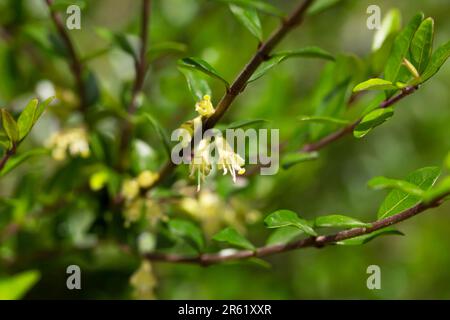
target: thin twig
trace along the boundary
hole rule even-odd
[[[343,231],[330,235],[325,235],[314,237],[310,237],[285,244],[270,245],[261,247],[254,250],[245,250],[237,251],[233,253],[224,255],[220,253],[207,254],[203,254],[195,256],[187,256],[175,254],[153,253],[144,256],[148,259],[154,261],[177,263],[188,263],[197,264],[205,266],[230,261],[240,260],[255,257],[259,258],[308,247],[313,247],[320,248],[329,245],[334,245],[341,241],[372,233],[373,232],[401,222],[429,209],[440,206],[447,194],[429,204],[420,203],[415,206],[395,215],[371,223],[371,227],[365,228],[355,228]]]
[[[3,170],[7,163],[10,159],[11,157],[15,155],[17,148],[16,144],[15,146],[14,144],[13,147],[11,149],[7,150],[3,156],[0,160],[0,172]]]
[[[323,148],[333,142],[353,132],[354,128],[362,121],[362,117],[354,122],[339,130],[330,134],[315,142],[307,144],[302,147],[302,152],[308,152],[317,151]],[[397,95],[393,97],[382,102],[379,106],[379,108],[386,108],[391,106],[414,92],[418,89],[418,86],[411,86],[405,88]]]
[[[88,102],[87,99],[86,91],[83,79],[83,66],[77,54],[74,46],[67,32],[62,19],[58,13],[51,8],[54,2],[53,0],[45,0],[50,11],[51,17],[54,24],[61,38],[64,43],[68,53],[70,61],[69,62],[70,68],[75,79],[76,85],[80,100],[80,110],[84,113],[86,113],[87,105]]]
[[[138,98],[143,89],[145,79],[148,65],[147,58],[149,35],[149,29],[151,13],[151,0],[142,0],[142,16],[141,23],[140,46],[139,56],[135,59],[135,79],[129,104],[127,108],[129,117],[136,113],[138,106]],[[121,155],[125,155],[129,146],[132,134],[133,126],[130,120],[126,118],[122,128],[122,134],[119,151]],[[122,167],[126,164],[122,163]]]

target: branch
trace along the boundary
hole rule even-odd
[[[50,11],[52,20],[61,38],[64,43],[68,53],[70,61],[69,65],[76,82],[77,89],[80,99],[80,110],[84,113],[87,108],[87,97],[83,79],[83,66],[80,59],[79,59],[74,46],[67,32],[61,17],[52,8],[54,1],[52,0],[45,0]]]
[[[0,173],[6,165],[6,164],[11,157],[15,155],[17,148],[14,144],[13,146],[9,151],[8,149],[0,160]]]
[[[351,124],[339,130],[324,137],[318,141],[304,145],[302,149],[303,152],[308,152],[317,151],[323,148],[329,144],[353,132],[354,128],[362,121],[362,117]],[[391,106],[414,92],[418,89],[418,86],[411,86],[405,88],[397,95],[380,103],[379,108],[386,108]]]
[[[204,266],[231,261],[240,260],[254,257],[259,258],[285,252],[303,248],[312,247],[321,248],[327,245],[333,245],[340,241],[353,238],[360,236],[369,234],[373,232],[390,226],[411,218],[431,208],[437,207],[441,205],[449,194],[447,194],[439,198],[429,204],[421,203],[413,207],[395,215],[373,222],[369,228],[355,228],[343,231],[330,235],[325,235],[314,237],[310,237],[289,243],[285,244],[280,244],[265,246],[258,248],[253,251],[249,250],[242,250],[231,254],[225,255],[219,253],[209,254],[203,254],[196,256],[186,256],[174,254],[151,253],[144,256],[148,259],[154,261],[177,263],[186,263],[199,264]]]
[[[307,10],[314,1],[315,0],[305,0],[297,6],[294,10],[271,35],[267,41],[260,45],[257,51],[239,74],[218,104],[214,114],[209,118],[207,120],[203,128],[205,130],[212,128],[219,122],[239,94],[244,91],[248,81],[259,66],[268,59],[270,54],[276,45],[293,29],[301,23]],[[176,167],[169,159],[168,161],[160,171],[158,180],[150,187],[152,188],[162,182],[165,178],[171,174]]]
[[[142,92],[148,64],[147,59],[150,20],[151,12],[151,0],[142,0],[142,18],[141,22],[140,47],[139,55],[135,61],[135,79],[129,104],[127,108],[129,115],[133,115],[136,113],[138,105],[138,95]],[[120,154],[126,154],[126,151],[130,143],[133,127],[132,123],[127,119],[122,128],[122,137],[120,145]]]

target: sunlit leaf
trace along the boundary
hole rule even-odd
[[[220,232],[213,236],[213,240],[220,242],[225,242],[231,245],[245,249],[251,250],[255,249],[254,245],[234,229],[234,228],[229,227],[227,228],[220,231]]]
[[[171,219],[168,223],[169,230],[173,236],[178,237],[183,239],[200,251],[204,246],[204,241],[202,232],[200,228],[192,222],[186,220],[176,219]]]
[[[201,72],[207,75],[217,79],[221,81],[225,84],[226,87],[229,87],[229,83],[210,65],[205,61],[199,58],[194,57],[190,57],[188,58],[184,58],[180,60],[179,65],[182,68],[187,68],[196,70]]]
[[[429,63],[423,74],[421,76],[421,83],[425,82],[435,75],[450,56],[450,41],[437,48],[436,50],[433,54]]]
[[[270,214],[264,219],[265,225],[269,228],[277,228],[289,226],[293,226],[298,228],[307,234],[313,236],[317,236],[317,234],[307,221],[299,217],[295,212],[288,210],[279,210]]]
[[[392,190],[384,200],[379,209],[378,214],[378,218],[381,219],[397,214],[418,204],[421,200],[421,198],[401,190]],[[415,171],[408,175],[404,180],[417,186],[421,189],[427,191],[434,185],[440,174],[441,170],[437,167],[426,167]]]
[[[410,49],[412,61],[412,63],[420,74],[425,70],[431,57],[433,45],[434,29],[434,21],[432,18],[428,18],[423,20],[416,32],[412,40]]]
[[[420,25],[424,17],[423,13],[418,13],[413,17],[405,28],[398,34],[396,38],[389,58],[386,64],[384,72],[385,79],[394,83],[398,82],[403,59],[407,56],[409,50],[410,44],[413,38],[416,31]]]
[[[179,69],[183,74],[185,77],[188,84],[189,89],[192,95],[196,101],[202,100],[205,95],[210,95],[211,97],[211,90],[206,80],[204,79],[199,75],[197,71],[192,71],[185,68],[179,68]]]
[[[373,78],[358,84],[354,87],[353,92],[357,92],[367,90],[388,90],[397,89],[397,87],[390,81],[382,79],[377,78]]]
[[[372,224],[362,222],[356,219],[347,216],[341,215],[330,215],[326,216],[320,216],[315,218],[314,222],[314,226],[322,228],[351,228],[366,227],[370,227]]]
[[[383,108],[379,109],[375,109],[363,117],[362,121],[357,125],[352,134],[357,138],[361,138],[368,134],[371,130],[378,126],[382,124],[386,121],[393,116],[394,112],[393,108]]]
[[[368,186],[373,189],[379,190],[386,189],[397,189],[402,191],[408,194],[414,195],[418,197],[423,197],[424,191],[416,185],[407,181],[394,179],[390,179],[385,177],[375,177],[368,182]]]
[[[248,8],[253,9],[262,13],[279,17],[283,17],[285,15],[282,11],[268,3],[264,1],[256,0],[216,0],[214,1],[221,2],[222,2]]]
[[[365,244],[374,239],[380,236],[391,235],[404,235],[403,233],[399,231],[392,227],[386,227],[388,228],[381,229],[373,232],[369,234],[363,235],[356,237],[336,242],[336,244],[341,245],[360,245]]]
[[[292,241],[304,233],[304,231],[296,227],[291,226],[287,226],[285,227],[281,227],[276,229],[269,237],[266,242],[267,245],[283,244],[288,243]]]
[[[239,21],[260,41],[262,41],[263,36],[262,32],[262,28],[260,20],[256,10],[242,7],[234,5],[230,5],[230,9]]]
[[[296,50],[281,52],[272,55],[268,60],[263,62],[250,78],[248,81],[248,83],[255,81],[261,77],[274,67],[282,62],[287,59],[295,57],[312,58],[319,58],[333,61],[334,59],[332,54],[318,47],[311,46]]]
[[[401,12],[397,9],[391,9],[385,16],[382,21],[381,28],[377,30],[374,36],[372,46],[372,51],[376,51],[380,49],[390,35],[400,30],[401,26]]]
[[[20,153],[19,154],[12,157],[11,157],[4,167],[0,172],[0,176],[4,176],[5,175],[23,163],[31,158],[38,156],[48,155],[49,154],[49,150],[44,148],[40,148],[38,149],[34,149]]]
[[[350,121],[344,119],[340,119],[332,117],[322,116],[300,116],[298,119],[303,122],[325,123],[328,123],[340,125],[347,125],[351,123]]]
[[[15,275],[6,277],[0,278],[0,300],[17,300],[23,298],[28,291],[38,282],[41,276],[39,271],[33,270],[25,271]]]
[[[18,126],[16,122],[12,116],[6,109],[2,109],[1,111],[3,128],[11,142],[15,143],[19,141],[19,130]]]

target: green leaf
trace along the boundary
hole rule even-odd
[[[225,242],[230,244],[234,246],[250,250],[254,250],[255,249],[254,245],[250,242],[233,228],[229,227],[220,231],[220,232],[213,236],[213,240],[220,242]]]
[[[322,228],[352,228],[365,227],[369,227],[372,225],[369,223],[365,223],[353,218],[347,216],[341,215],[329,215],[327,216],[322,216],[315,218],[314,222],[314,226]]]
[[[179,61],[179,66],[183,68],[193,69],[201,72],[207,75],[219,80],[223,82],[227,88],[229,87],[229,83],[210,65],[205,61],[199,58],[193,57],[187,57],[189,58],[184,58]]]
[[[315,152],[296,152],[287,154],[283,157],[282,162],[282,168],[286,170],[297,164],[302,163],[307,161],[311,161],[315,160],[319,158],[319,153],[314,151]]]
[[[148,50],[147,55],[149,60],[153,60],[160,56],[167,54],[176,53],[183,53],[187,51],[187,47],[185,44],[177,42],[171,41],[166,41],[168,42],[163,42],[152,44],[150,49]]]
[[[401,190],[392,190],[384,200],[379,209],[378,214],[378,219],[382,219],[399,213],[416,205],[421,201],[421,198],[411,194],[409,194]],[[415,171],[408,175],[405,180],[406,181],[417,186],[421,189],[427,191],[434,185],[440,174],[441,170],[437,167],[426,167]]]
[[[420,25],[423,19],[423,13],[418,13],[412,18],[408,24],[397,36],[394,42],[392,50],[385,67],[384,73],[385,79],[395,83],[399,80],[400,71],[402,64],[403,59],[407,56],[409,50],[410,44],[413,38],[416,31]]]
[[[0,300],[17,300],[23,298],[28,291],[38,282],[41,276],[39,271],[33,270],[22,272],[13,276],[9,276],[6,278],[0,278]]]
[[[11,144],[9,138],[4,134],[0,132],[0,146],[6,150],[8,150],[11,146]]]
[[[271,69],[285,60],[289,58],[297,57],[310,58],[319,58],[334,61],[334,57],[328,52],[318,47],[310,46],[312,47],[307,47],[297,50],[281,52],[274,54],[267,60],[262,63],[250,78],[247,83],[250,83],[258,79],[267,73]]]
[[[38,104],[33,122],[33,126],[35,124],[42,115],[49,105],[54,101],[56,97],[52,96],[53,97],[50,97],[45,100],[42,103]]]
[[[368,186],[373,189],[379,190],[386,189],[397,189],[402,191],[408,194],[414,195],[421,198],[424,194],[426,192],[414,184],[407,181],[387,178],[382,176],[380,177],[376,177],[372,179],[368,182]]]
[[[186,220],[177,219],[173,219],[168,222],[169,231],[173,236],[181,238],[187,242],[199,251],[201,251],[204,246],[203,234],[201,230],[198,226],[191,222]]]
[[[307,14],[311,16],[314,15],[315,15],[327,10],[341,2],[343,0],[317,0],[311,5],[307,11]]]
[[[35,116],[39,102],[37,99],[32,99],[23,110],[18,119],[17,124],[19,132],[19,139],[20,141],[27,136],[30,131],[31,130],[34,123]]]
[[[285,227],[277,228],[269,237],[266,242],[267,245],[284,244],[288,243],[292,241],[299,236],[304,233],[303,230],[300,229],[296,227],[291,226],[287,226]]]
[[[132,56],[134,60],[137,60],[137,52],[130,39],[132,37],[123,33],[113,32],[105,28],[96,28],[96,32],[99,36],[108,41],[125,52]]]
[[[277,8],[263,1],[255,0],[216,0],[214,1],[222,2],[230,4],[233,4],[238,6],[256,10],[262,13],[279,17],[284,17],[285,15],[284,13]]]
[[[373,232],[369,234],[359,236],[341,241],[336,242],[336,244],[341,245],[360,245],[365,244],[374,239],[380,236],[391,235],[404,235],[403,233],[399,231],[392,227],[386,227],[388,228],[381,229]]]
[[[239,128],[251,126],[257,124],[266,123],[270,121],[263,119],[254,119],[252,120],[239,120],[234,122],[230,124],[225,128],[230,129],[237,129]]]
[[[388,90],[397,89],[397,87],[390,81],[382,79],[377,78],[373,78],[358,84],[354,87],[353,92],[357,92],[367,90]]]
[[[263,38],[261,22],[257,13],[255,9],[245,8],[230,4],[230,10],[236,17],[250,32],[253,35],[261,42]]]
[[[325,123],[328,123],[340,125],[347,125],[351,123],[350,121],[344,119],[340,119],[332,117],[324,116],[300,116],[298,119],[303,122]]]
[[[434,52],[428,65],[424,72],[421,76],[421,82],[424,83],[437,73],[441,67],[446,61],[450,56],[450,41],[441,46]]]
[[[49,150],[44,148],[39,148],[37,149],[33,149],[19,154],[11,158],[0,172],[0,176],[4,176],[11,171],[23,163],[31,158],[38,156],[45,155],[49,154]]]
[[[182,72],[184,75],[187,81],[189,89],[192,95],[196,101],[202,100],[205,95],[210,95],[211,97],[211,90],[206,80],[201,77],[200,76],[197,71],[191,71],[184,68],[179,68],[180,72]]]
[[[19,140],[19,129],[16,122],[9,112],[5,109],[1,109],[2,120],[2,124],[5,131],[8,137],[13,144],[17,143]]]
[[[385,16],[382,21],[381,28],[377,30],[374,36],[372,46],[372,51],[374,52],[380,49],[388,38],[392,34],[396,33],[401,27],[401,12],[397,9],[391,9]]]
[[[363,117],[362,121],[357,125],[353,132],[354,136],[357,138],[361,138],[368,134],[371,130],[378,126],[382,124],[386,121],[393,116],[394,112],[393,108],[384,108],[380,109],[376,109],[372,111]]]
[[[423,197],[424,202],[428,204],[449,194],[450,194],[450,177],[447,177],[441,181],[435,188],[432,188],[425,192],[424,196]]]
[[[298,228],[307,234],[313,236],[317,236],[317,234],[314,230],[309,224],[306,220],[300,218],[295,212],[288,210],[279,210],[272,213],[265,218],[264,222],[268,228],[277,228],[289,226],[293,226]]]
[[[412,61],[411,61],[420,74],[425,70],[428,64],[431,57],[433,44],[434,32],[434,20],[430,17],[424,20],[423,20],[416,32],[412,40],[410,49]]]
[[[150,122],[157,134],[164,147],[165,150],[169,157],[170,157],[171,153],[171,143],[169,138],[166,132],[159,124],[154,117],[149,114],[147,112],[145,115],[146,119]]]

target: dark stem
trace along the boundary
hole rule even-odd
[[[87,107],[87,99],[85,87],[83,79],[83,66],[77,54],[74,46],[67,32],[62,19],[58,13],[54,11],[51,7],[54,1],[52,0],[45,0],[50,11],[52,20],[57,30],[59,35],[64,43],[67,50],[69,56],[70,62],[69,61],[70,68],[75,79],[76,85],[80,100],[80,109],[85,115]]]
[[[13,146],[9,151],[8,149],[0,160],[0,172],[3,170],[6,165],[6,164],[11,157],[15,155],[17,148],[16,144],[15,146],[14,144]]]
[[[306,152],[318,151],[329,144],[353,132],[354,128],[362,121],[362,117],[351,124],[335,132],[330,134],[315,142],[304,145],[301,151]],[[391,106],[414,92],[418,89],[418,86],[411,86],[403,89],[399,94],[392,97],[380,103],[379,108],[386,108]]]
[[[139,55],[135,61],[135,79],[129,104],[127,108],[129,117],[133,115],[137,112],[139,94],[142,92],[146,75],[147,67],[148,67],[147,56],[149,37],[149,30],[151,11],[151,0],[142,0],[142,12],[140,42],[141,40]],[[121,169],[125,168],[127,164],[125,158],[129,147],[133,132],[133,124],[129,119],[125,119],[121,130],[122,134],[119,148],[120,152],[119,156],[124,158],[120,165]]]

